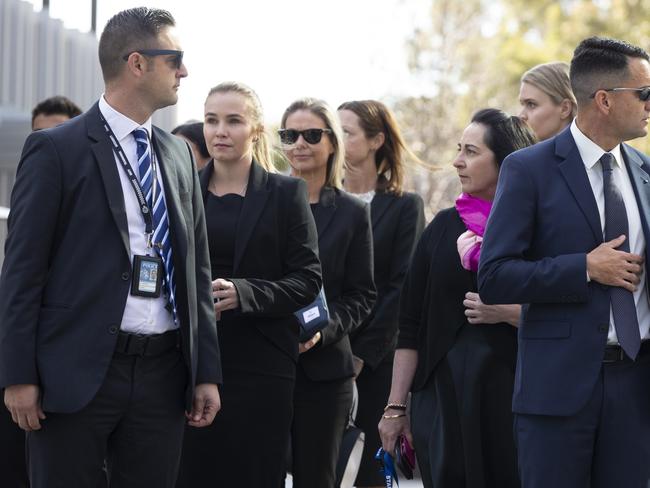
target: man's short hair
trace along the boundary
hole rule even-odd
[[[68,116],[68,118],[76,117],[82,113],[81,109],[73,102],[65,96],[53,96],[42,101],[37,104],[32,111],[32,127],[35,120],[38,115],[57,115],[59,114]]]
[[[638,58],[648,61],[649,57],[646,51],[625,41],[610,38],[590,37],[582,41],[575,49],[570,69],[570,77],[572,88],[579,105],[588,103],[593,93],[602,88],[613,88],[615,84],[625,81],[629,75],[629,58]]]
[[[175,26],[175,21],[172,15],[166,10],[143,7],[122,10],[108,21],[101,35],[99,43],[99,58],[104,80],[109,81],[116,78],[121,72],[125,65],[124,56],[139,49],[149,49],[156,48],[155,41],[162,28]]]

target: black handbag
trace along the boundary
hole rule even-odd
[[[339,453],[336,470],[336,486],[340,488],[353,488],[361,464],[363,451],[365,444],[365,434],[354,422],[356,417],[358,402],[358,391],[355,381],[353,389],[353,400],[349,415],[348,424],[344,433]]]
[[[304,342],[308,340],[319,331],[329,324],[330,315],[323,287],[312,303],[294,313],[300,324],[300,342]]]

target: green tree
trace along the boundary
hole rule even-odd
[[[447,0],[432,0],[430,11],[431,20],[427,28],[414,31],[409,43],[409,66],[414,76],[423,77],[431,85],[434,96],[400,99],[393,105],[409,142],[425,160],[444,169],[427,175],[414,171],[412,184],[428,201],[433,212],[452,203],[458,189],[454,174],[449,168],[458,140],[472,113],[481,108],[494,106],[515,114],[519,110],[517,98],[520,76],[535,64],[557,60],[570,61],[574,48],[584,38],[595,35],[624,39],[646,49],[650,48],[650,0],[559,0],[497,0],[489,2],[478,0],[462,2]],[[631,142],[634,146],[646,152],[650,150],[648,137]]]

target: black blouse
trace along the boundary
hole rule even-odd
[[[209,191],[206,196],[205,206],[206,212],[206,222],[212,273],[212,280],[219,278],[232,278],[233,270],[237,224],[239,220],[244,200],[244,197],[237,194],[226,194],[218,197]]]

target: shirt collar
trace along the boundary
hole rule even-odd
[[[607,151],[603,149],[585,135],[578,127],[576,121],[578,119],[574,119],[570,127],[571,133],[573,137],[583,162],[587,169],[591,169]],[[622,158],[620,144],[619,144],[609,151],[614,157],[617,165],[622,168]]]
[[[134,130],[140,127],[146,129],[150,137],[152,133],[151,130],[152,123],[150,118],[141,125],[111,107],[105,99],[104,94],[103,93],[99,100],[99,107],[100,111],[113,132],[118,141],[122,141],[126,137],[130,135]]]

